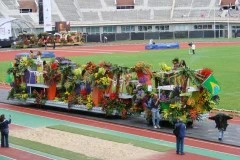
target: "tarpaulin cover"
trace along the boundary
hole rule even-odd
[[[175,49],[180,47],[179,44],[180,43],[158,43],[156,44],[147,44],[145,47],[146,50],[163,49]]]

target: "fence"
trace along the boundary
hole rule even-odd
[[[108,42],[112,41],[131,40],[144,40],[155,39],[159,40],[164,39],[178,39],[197,38],[214,38],[227,37],[227,30],[216,30],[214,35],[214,31],[212,30],[202,30],[200,31],[184,31],[164,32],[144,32],[120,33],[109,33],[99,34],[101,33],[96,34],[92,34],[84,35],[86,37],[84,37],[86,42],[104,42],[103,37],[107,37]]]

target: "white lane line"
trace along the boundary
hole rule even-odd
[[[121,128],[124,128],[133,130],[142,131],[153,134],[158,134],[170,137],[174,137],[176,136],[160,132],[156,132],[144,129],[135,128],[127,126],[124,126],[107,122],[103,122],[89,119],[79,117],[75,117],[67,115],[66,115],[55,113],[44,111],[38,110],[38,112],[46,113],[54,115],[63,116],[71,118],[77,118],[75,119],[85,120],[96,123],[102,124],[106,124],[106,123],[112,126],[116,126],[117,127],[121,126]],[[212,142],[202,141],[204,140],[199,140],[192,138],[186,138],[184,139],[189,139],[191,141],[199,142],[207,144],[210,144],[218,147],[221,146],[234,149],[239,149],[239,147],[231,146],[226,145],[217,143],[217,144]],[[32,114],[19,111],[16,111],[14,110],[12,111],[19,112],[32,115],[36,115],[36,114]],[[53,119],[61,120],[62,119],[53,118],[45,116],[40,116],[41,117],[45,117]],[[2,104],[1,105],[5,106],[9,106],[18,107],[16,106],[15,106],[7,104]],[[28,108],[24,108],[24,109],[32,111],[36,111],[36,110]],[[10,109],[5,109],[8,110],[12,110]],[[78,122],[74,122],[72,123],[76,123]],[[1,108],[4,109],[6,108]],[[65,121],[67,121],[66,119]],[[69,122],[71,122],[70,120]],[[37,115],[38,116],[40,115]]]

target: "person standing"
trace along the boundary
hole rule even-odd
[[[219,132],[218,139],[220,141],[224,140],[223,139],[224,133],[225,132],[228,125],[227,120],[232,119],[232,117],[223,113],[219,113],[214,116],[208,118],[211,120],[214,120],[216,124],[216,129],[217,127]]]
[[[186,126],[182,121],[181,119],[178,119],[177,122],[174,127],[175,133],[174,131],[176,138],[176,154],[184,155],[185,154],[184,151],[184,140],[185,136]]]
[[[33,59],[34,58],[34,54],[32,50],[30,50],[29,57],[29,58]]]
[[[47,40],[45,38],[44,41],[45,51],[47,48]]]
[[[157,94],[154,94],[154,95],[151,102],[151,106],[152,118],[153,126],[155,129],[160,128],[162,127],[159,126],[160,118],[159,109],[160,99],[159,99]]]
[[[56,41],[54,37],[53,42],[53,49],[55,49],[56,45]]]
[[[9,125],[11,122],[11,115],[9,115],[9,120],[7,120],[6,121],[5,116],[3,113],[0,117],[0,122],[1,138],[1,147],[7,147],[8,149],[9,145],[8,139],[9,131]]]
[[[108,41],[108,40],[107,36],[104,36],[104,43],[107,43]]]
[[[191,48],[192,52],[192,54],[195,54],[195,51],[196,47],[194,43],[192,42]]]
[[[177,70],[179,67],[179,58],[174,58],[172,61],[173,67],[172,68],[173,70]]]

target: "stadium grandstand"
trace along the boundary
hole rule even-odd
[[[103,35],[108,37],[108,41],[123,40],[165,39],[186,38],[214,38],[225,37],[229,38],[237,36],[238,30],[240,30],[240,19],[239,0],[51,0],[51,20],[52,30],[55,31],[55,23],[65,21],[71,24],[70,30],[83,32],[88,42],[97,42],[102,41]],[[36,34],[40,33],[44,31],[43,12],[43,0],[0,0],[0,19],[12,18],[31,23]],[[32,27],[31,29],[23,29],[27,32],[32,31]],[[14,34],[17,36],[18,32]],[[0,27],[2,25],[0,21]]]

